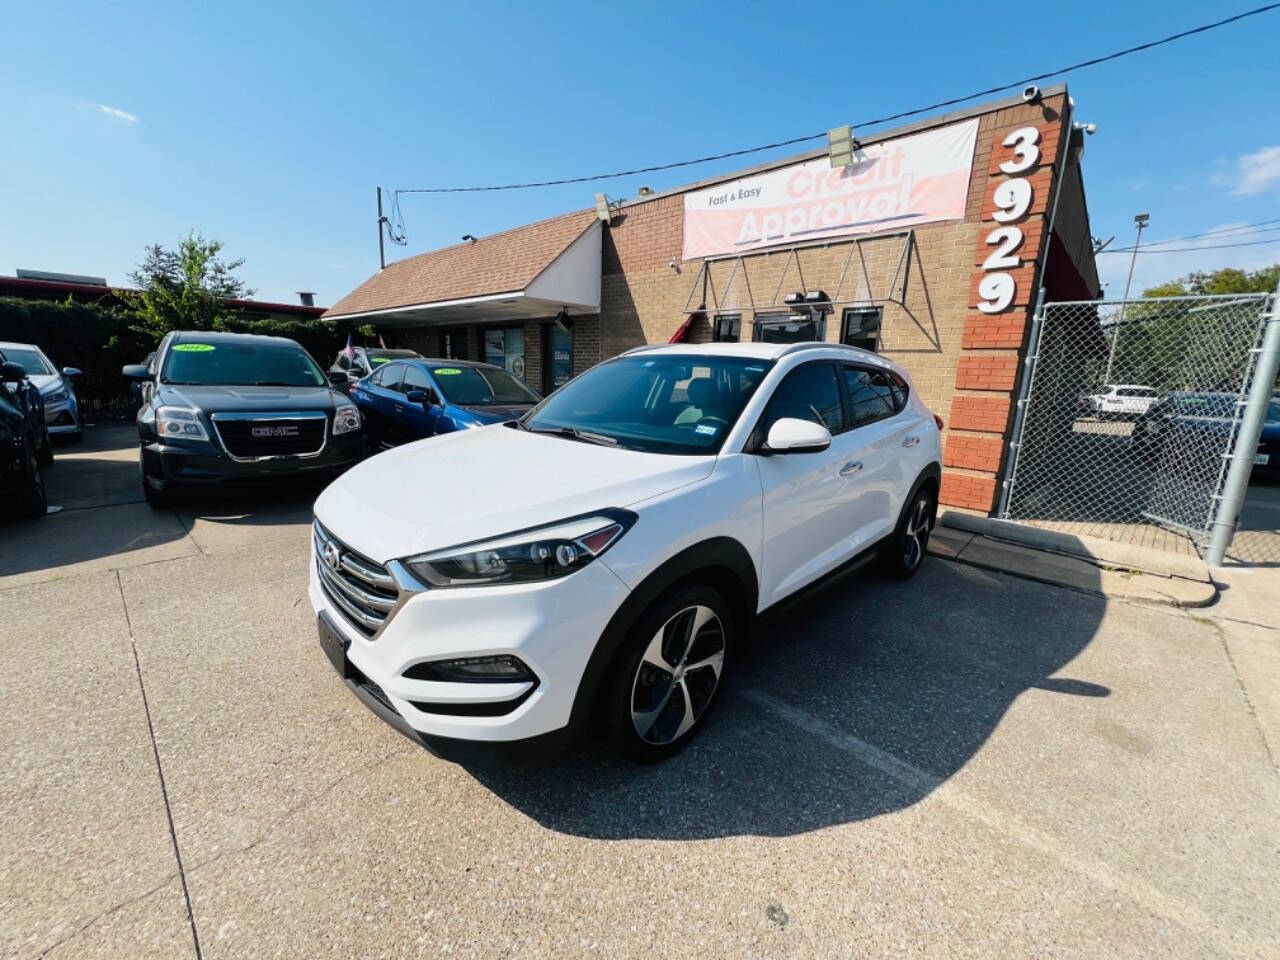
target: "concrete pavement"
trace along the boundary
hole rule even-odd
[[[908,584],[853,577],[767,618],[714,722],[684,753],[660,767],[632,768],[591,741],[544,769],[472,772],[434,759],[372,717],[337,681],[318,649],[305,591],[309,495],[230,501],[160,512],[130,504],[128,436],[108,431],[50,471],[51,502],[86,504],[35,523],[0,527],[1,630],[15,665],[0,678],[5,757],[0,783],[0,953],[22,957],[180,957],[209,957],[594,956],[899,956],[1260,957],[1280,954],[1280,776],[1275,762],[1280,713],[1280,619],[1247,575],[1213,606],[1191,612],[1103,598],[935,558]]]

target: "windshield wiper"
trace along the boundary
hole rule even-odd
[[[618,446],[618,440],[606,435],[589,432],[566,426],[547,428],[530,428],[526,426],[522,428],[534,433],[559,436],[583,442],[614,447]]]

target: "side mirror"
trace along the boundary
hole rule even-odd
[[[26,372],[24,367],[17,363],[7,361],[0,365],[0,378],[5,382],[20,382],[26,378]]]
[[[329,371],[328,376],[329,382],[335,386],[347,386],[350,381],[348,375],[342,371]]]
[[[830,446],[832,439],[830,432],[823,425],[807,420],[795,418],[781,418],[771,426],[765,443],[760,452],[767,454],[780,454],[821,452]]]
[[[61,372],[64,377],[69,378],[79,378],[83,376],[82,372],[79,368],[71,367],[64,367]]]
[[[130,364],[122,367],[122,374],[125,378],[136,381],[147,381],[151,379],[151,375],[147,367],[142,364]]]

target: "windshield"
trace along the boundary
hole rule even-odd
[[[1,351],[6,361],[16,363],[23,367],[27,375],[46,375],[54,373],[38,352],[34,349],[26,348],[8,347]]]
[[[746,404],[773,363],[753,358],[638,354],[603,363],[556,391],[525,417],[521,426],[532,431],[578,431],[607,438],[623,448],[664,453],[701,455],[717,453]]]
[[[536,404],[540,398],[522,382],[505,370],[493,368],[460,367],[443,365],[428,368],[447,401],[459,405]]]
[[[218,340],[204,343],[186,341],[174,344],[167,350],[161,380],[169,384],[242,386],[247,385],[312,387],[325,385],[328,381],[313,360],[299,345],[290,342],[273,343]]]

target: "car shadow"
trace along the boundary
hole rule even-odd
[[[716,714],[688,748],[665,763],[641,768],[615,758],[604,744],[591,740],[549,766],[520,769],[473,769],[471,774],[497,795],[548,829],[585,838],[695,839],[739,835],[789,836],[892,812],[915,804],[967,764],[991,735],[1014,700],[1031,688],[1061,696],[1107,697],[1109,689],[1083,678],[1056,675],[1091,642],[1105,609],[1105,600],[931,558],[913,581],[893,583],[870,576],[843,579],[780,612],[765,617]]]

